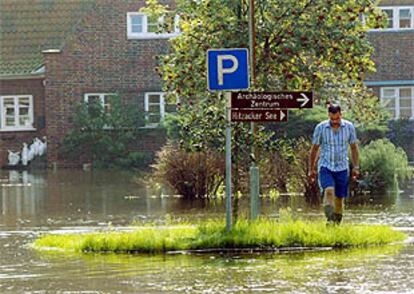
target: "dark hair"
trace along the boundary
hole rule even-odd
[[[336,114],[338,112],[340,113],[341,112],[341,108],[340,105],[336,104],[330,104],[328,107],[328,112],[334,114]]]

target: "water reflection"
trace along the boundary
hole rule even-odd
[[[1,215],[6,216],[11,215],[19,220],[23,216],[36,216],[37,212],[40,208],[45,189],[45,180],[43,175],[30,174],[26,171],[21,172],[15,171],[9,171],[5,178],[4,173],[0,179],[1,185],[1,193],[0,195],[1,199],[0,203]]]
[[[70,170],[60,170],[56,172],[48,171],[31,173],[14,171],[1,171],[0,176],[0,226],[26,226],[85,224],[129,224],[134,221],[157,221],[166,214],[179,217],[193,216],[206,217],[222,217],[225,210],[225,205],[222,199],[200,199],[190,200],[180,198],[164,187],[152,186],[141,180],[137,181],[137,176],[132,173],[100,171],[87,172]],[[414,183],[409,183],[401,194],[369,195],[368,201],[348,205],[348,214],[355,215],[356,219],[360,220],[359,211],[370,211],[391,214],[395,212],[412,214],[414,210]],[[277,216],[280,207],[291,207],[294,213],[298,212],[306,217],[321,216],[321,210],[306,207],[301,196],[281,196],[277,199],[262,199],[261,209],[263,214],[273,217]],[[240,215],[248,215],[249,207],[249,197],[243,197],[240,201]]]
[[[15,222],[22,224],[29,223],[33,225],[45,225],[73,222],[77,223],[100,219],[100,221],[107,222],[116,220],[123,223],[131,221],[134,217],[143,218],[153,215],[155,217],[166,213],[174,201],[165,197],[160,197],[162,191],[155,191],[147,185],[138,185],[131,174],[119,172],[87,172],[68,170],[63,170],[56,172],[48,171],[30,174],[26,172],[9,171],[1,173],[0,208],[0,224],[14,226]]]
[[[176,256],[164,255],[104,255],[100,254],[74,255],[69,254],[63,255],[66,263],[64,282],[77,280],[77,290],[88,290],[85,279],[79,276],[81,272],[95,280],[94,289],[111,292],[121,288],[129,293],[178,293],[183,291],[187,293],[263,292],[280,293],[359,293],[363,291],[390,291],[407,290],[414,286],[409,273],[414,270],[414,260],[405,258],[413,255],[413,247],[388,246],[361,249],[341,250],[332,252],[281,254],[223,255],[180,255]],[[61,254],[39,252],[40,269],[50,265],[58,275],[50,278],[59,284],[62,258]],[[388,283],[396,279],[405,283],[400,285]],[[106,281],[109,275],[111,282]],[[407,272],[402,272],[403,267]],[[388,275],[388,280],[383,279]]]

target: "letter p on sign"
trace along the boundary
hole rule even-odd
[[[207,51],[208,84],[208,88],[210,91],[221,90],[240,90],[249,88],[249,78],[248,55],[248,49],[211,49]]]

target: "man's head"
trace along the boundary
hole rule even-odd
[[[341,107],[337,104],[330,104],[328,107],[328,112],[330,120],[330,122],[333,127],[337,127],[340,125],[341,121]]]

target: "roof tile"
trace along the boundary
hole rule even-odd
[[[0,75],[10,75],[29,74],[43,64],[43,59],[42,50],[60,48],[67,37],[79,21],[93,6],[96,0],[19,0],[17,5],[16,0],[0,0]]]

